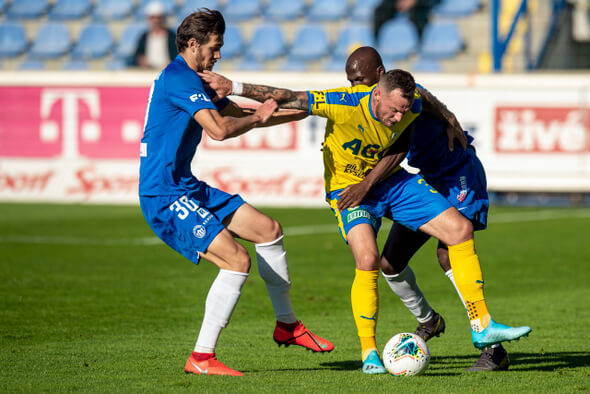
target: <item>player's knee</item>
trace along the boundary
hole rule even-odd
[[[250,269],[251,265],[250,258],[247,251],[243,246],[239,245],[237,252],[233,255],[231,260],[229,263],[232,269],[239,272],[248,273]]]
[[[382,256],[380,260],[380,267],[382,271],[385,275],[393,275],[397,274],[397,273],[392,264],[386,258]]]
[[[281,237],[283,234],[282,228],[279,222],[271,218],[268,218],[268,223],[264,236],[266,238],[265,242],[271,242]]]
[[[451,229],[450,233],[451,235],[449,245],[455,245],[466,241],[473,238],[473,225],[469,220],[462,216],[461,216],[451,224]]]
[[[377,270],[379,267],[379,256],[369,252],[361,255],[357,257],[356,266],[357,269],[366,271],[373,270]]]

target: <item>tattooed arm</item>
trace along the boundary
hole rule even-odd
[[[445,121],[447,125],[448,147],[451,152],[454,148],[454,139],[457,139],[463,148],[466,149],[467,145],[467,139],[464,132],[455,115],[441,102],[427,90],[417,86],[417,89],[422,96],[423,112],[433,115]]]
[[[222,75],[209,71],[205,71],[201,73],[198,73],[201,78],[209,87],[215,91],[218,97],[222,98],[231,94],[246,97],[261,102],[263,102],[270,98],[274,99],[281,108],[291,109],[308,110],[308,99],[307,92],[303,91],[294,91],[287,89],[273,87],[246,83],[242,84],[233,82]]]

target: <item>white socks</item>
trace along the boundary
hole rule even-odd
[[[258,269],[261,277],[265,281],[267,288],[275,313],[276,319],[285,323],[293,323],[297,321],[291,302],[290,295],[290,290],[291,284],[286,255],[283,245],[283,235],[274,241],[255,245]]]
[[[459,297],[465,308],[467,311],[467,308],[464,300],[455,282],[453,274],[452,269],[449,269],[449,270],[445,272],[445,274],[451,282],[455,288],[457,292]]]
[[[424,297],[416,282],[415,275],[408,265],[401,273],[394,275],[389,275],[383,274],[388,284],[393,291],[401,300],[411,313],[415,316],[419,323],[425,323],[431,318],[433,313],[432,309]]]
[[[218,275],[212,284],[208,293],[205,304],[205,313],[194,351],[201,353],[214,353],[217,341],[222,329],[227,325],[240,296],[242,287],[248,277],[248,273],[244,273],[226,270],[221,269]]]

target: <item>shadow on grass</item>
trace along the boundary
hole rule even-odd
[[[360,370],[362,367],[362,363],[358,360],[349,360],[347,361],[339,361],[320,363],[321,366],[331,370],[345,370],[343,371]]]
[[[548,352],[544,353],[510,353],[511,365],[509,371],[555,371],[565,368],[590,367],[590,352]],[[464,369],[469,367],[478,359],[478,354],[472,355],[464,355],[436,356],[431,359],[429,369],[424,376],[454,376],[461,375]],[[322,369],[338,371],[351,371],[360,370],[362,366],[361,362],[357,360],[347,360],[343,361],[337,361],[320,363]],[[317,370],[317,368],[285,368],[281,369],[275,369],[271,371],[298,371]],[[447,370],[456,368],[460,370],[456,372]]]
[[[520,371],[536,370],[537,371],[553,371],[565,368],[590,367],[590,352],[547,352],[545,353],[518,353],[510,354],[513,367]]]
[[[590,352],[546,352],[544,353],[509,353],[511,363],[510,370],[521,371],[553,371],[565,368],[590,367]],[[477,359],[477,355],[456,355],[454,356],[436,356],[431,359],[431,365],[443,365],[447,367],[468,367]]]

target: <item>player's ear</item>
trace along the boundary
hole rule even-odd
[[[195,51],[197,48],[198,50],[199,45],[196,39],[194,38],[190,38],[187,42],[187,47],[192,50],[190,51]]]
[[[379,65],[377,68],[377,74],[379,78],[384,74],[386,70],[385,69],[383,65]]]

